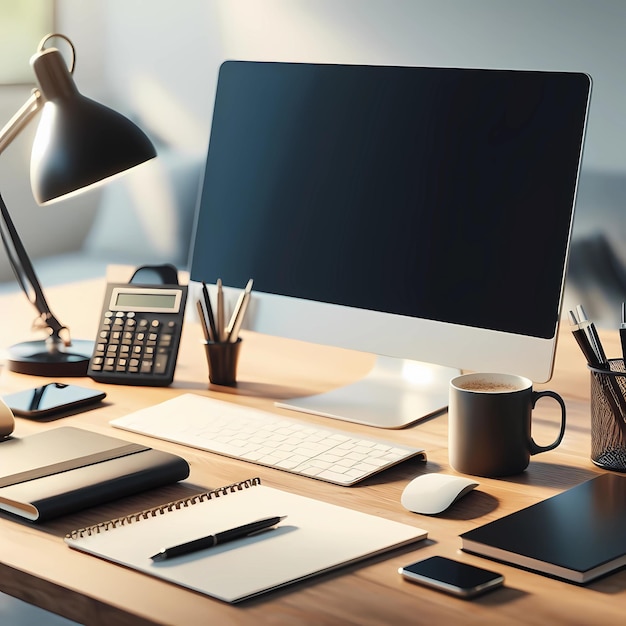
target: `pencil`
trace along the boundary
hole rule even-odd
[[[234,343],[237,339],[239,334],[251,295],[253,280],[249,279],[245,289],[240,295],[227,329],[227,340]]]
[[[217,281],[217,318],[216,341],[220,342],[224,341],[224,300],[222,280],[218,278]]]
[[[206,342],[211,341],[209,330],[206,319],[203,307],[201,300],[197,300],[196,304],[199,317],[205,340]]]

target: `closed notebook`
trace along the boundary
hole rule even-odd
[[[13,437],[0,443],[0,509],[20,516],[32,521],[42,521],[138,492],[182,480],[189,475],[189,464],[183,459],[175,455],[98,433],[73,427],[60,427],[23,437]]]
[[[506,562],[580,584],[585,584],[626,564],[626,477],[606,473],[550,498],[460,535],[463,550]]]
[[[259,479],[252,479],[131,516],[75,531],[64,539],[71,547],[228,602],[236,602],[288,584],[425,538],[428,533],[419,528],[262,485]],[[165,548],[270,516],[286,516],[285,520],[270,530],[190,554],[161,561],[153,561],[150,557]]]

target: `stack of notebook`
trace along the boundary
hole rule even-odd
[[[14,437],[0,442],[0,509],[33,521],[42,521],[122,497],[185,479],[189,474],[189,465],[183,458],[145,446],[74,427],[60,427],[22,438]]]
[[[463,550],[533,570],[579,584],[585,584],[626,564],[626,476],[606,473],[543,501],[461,535]]]

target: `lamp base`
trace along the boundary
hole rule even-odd
[[[72,345],[68,347],[66,352],[49,352],[46,340],[37,340],[16,344],[8,349],[6,364],[9,370],[14,372],[36,376],[57,377],[83,377],[87,375],[88,365],[94,349],[94,341],[72,340]]]

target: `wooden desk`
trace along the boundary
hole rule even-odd
[[[37,526],[0,514],[0,590],[85,624],[296,624],[523,624],[614,624],[623,622],[626,599],[626,570],[582,588],[459,552],[460,533],[573,486],[601,472],[590,461],[589,381],[584,362],[566,326],[560,339],[554,378],[548,386],[564,395],[569,413],[565,438],[559,449],[534,457],[527,472],[510,480],[481,479],[479,488],[442,516],[430,517],[411,514],[400,506],[400,493],[408,481],[421,472],[452,472],[447,461],[447,418],[445,414],[402,431],[374,431],[363,426],[333,421],[332,426],[426,448],[429,457],[426,465],[411,460],[353,488],[343,488],[115,430],[108,426],[109,420],[187,390],[280,412],[272,406],[274,399],[321,391],[363,376],[372,363],[371,356],[244,333],[237,390],[209,388],[199,326],[190,319],[186,325],[174,385],[168,389],[98,385],[89,379],[73,380],[79,384],[106,389],[107,406],[55,422],[40,424],[18,419],[15,435],[20,436],[54,426],[70,424],[135,440],[187,457],[193,470],[188,482],[126,499]],[[67,548],[62,538],[70,530],[171,500],[190,491],[214,487],[258,475],[266,484],[326,500],[428,529],[430,539],[398,552],[310,580],[233,607]],[[506,588],[468,603],[406,582],[397,574],[398,566],[432,555],[443,555],[495,569],[505,574]],[[93,338],[105,282],[95,281],[47,290],[51,306],[60,319],[72,323],[75,337]],[[21,293],[0,298],[1,319],[0,346],[28,338],[31,312]],[[548,402],[537,411],[533,434],[539,442],[553,439],[557,423]],[[0,377],[1,393],[40,385],[46,380],[5,372]],[[619,356],[617,332],[603,336],[608,356]],[[299,419],[328,424],[328,420],[298,414]]]

